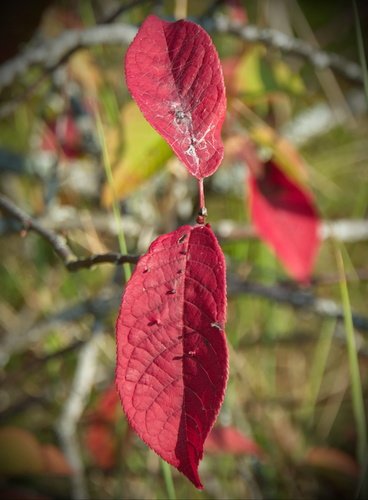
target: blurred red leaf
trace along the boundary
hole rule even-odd
[[[45,466],[40,445],[36,437],[28,430],[13,426],[5,426],[0,429],[0,476],[7,476],[29,475],[38,474],[43,474]]]
[[[319,246],[319,238],[318,234],[319,220],[312,194],[299,186],[284,174],[274,162],[270,161],[265,166],[263,174],[257,177],[250,173],[249,178],[249,193],[251,218],[260,236],[274,251],[291,275],[297,280],[306,283],[309,279]]]
[[[262,451],[258,444],[253,440],[246,436],[236,428],[231,426],[221,427],[223,426],[217,426],[212,429],[205,442],[205,451],[209,453],[216,454],[226,453],[234,455],[253,455],[258,457],[262,457]]]
[[[237,94],[237,88],[235,79],[235,75],[237,67],[238,66],[240,57],[238,56],[233,56],[225,58],[221,61],[224,79],[227,95],[229,97]]]
[[[41,446],[41,452],[44,460],[45,468],[45,472],[52,475],[68,476],[72,474],[72,470],[64,455],[55,445],[50,444],[46,444]]]
[[[112,427],[105,422],[95,421],[88,425],[85,436],[85,444],[95,464],[102,469],[109,469],[113,467],[116,461],[117,443]]]
[[[119,400],[118,394],[114,383],[113,383],[105,389],[100,396],[98,400],[94,410],[90,416],[96,420],[108,422],[115,422],[117,418],[116,410]]]
[[[226,3],[228,7],[229,15],[230,19],[241,24],[246,24],[248,21],[248,17],[246,8],[243,6],[241,1],[239,0],[226,0]]]
[[[333,470],[353,477],[359,477],[359,467],[355,459],[346,453],[338,449],[327,447],[314,447],[309,449],[305,457],[305,461],[308,465],[321,468]]]
[[[215,172],[223,158],[223,147],[220,135],[226,109],[225,90],[220,62],[215,48],[208,34],[199,25],[183,20],[171,24],[151,15],[143,23],[127,52],[125,62],[126,79],[128,88],[148,122],[163,136],[186,166],[190,173],[199,179],[210,175]]]
[[[28,430],[13,426],[5,426],[0,429],[0,475],[7,476],[30,475],[64,475],[66,476],[71,474],[71,468],[62,452],[54,444],[41,444],[35,435]]]
[[[224,395],[228,372],[228,356],[224,330],[226,315],[225,265],[224,257],[210,226],[184,226],[171,233],[157,238],[151,245],[147,253],[139,261],[125,291],[116,327],[117,335],[117,358],[116,381],[123,407],[130,423],[139,436],[160,456],[188,477],[198,489],[202,487],[198,474],[198,464],[203,455],[203,445],[219,411]]]
[[[109,386],[101,393],[93,410],[89,413],[88,418],[89,423],[86,428],[85,437],[85,445],[89,452],[95,464],[102,469],[109,469],[115,465],[117,448],[113,425],[116,421],[118,416],[116,411],[119,401],[119,399],[115,384],[114,383]]]
[[[82,155],[83,151],[83,140],[81,132],[74,117],[69,113],[49,122],[42,131],[40,149],[44,151],[48,151],[56,154],[59,152],[67,159],[74,159]]]
[[[52,497],[38,492],[31,489],[17,486],[9,487],[4,486],[2,489],[0,485],[0,498],[8,500],[52,500]]]

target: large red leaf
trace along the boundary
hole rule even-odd
[[[319,238],[318,234],[319,220],[315,207],[312,194],[301,188],[281,171],[274,162],[268,162],[264,167],[264,172],[257,177],[250,173],[249,183],[250,208],[252,220],[259,234],[270,246],[292,276],[299,281],[305,282],[309,280],[314,262],[319,246]]]
[[[223,147],[220,136],[222,124],[225,116],[226,106],[225,90],[220,62],[215,48],[208,34],[197,24],[183,20],[173,23],[163,21],[151,14],[143,23],[127,52],[125,62],[126,79],[128,88],[147,120],[164,138],[171,146],[176,154],[184,163],[192,175],[199,179],[209,176],[218,168],[223,156]]]
[[[192,227],[187,225],[156,239],[151,245],[147,253],[140,259],[126,288],[116,326],[117,336],[117,358],[116,383],[124,409],[130,423],[139,436],[159,455],[187,476],[197,488],[202,488],[198,473],[198,464],[203,455],[203,445],[219,411],[223,399],[228,373],[228,356],[224,330],[226,315],[225,264],[223,254],[209,225]]]

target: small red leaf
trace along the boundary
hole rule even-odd
[[[228,373],[228,356],[224,328],[226,316],[226,298],[225,265],[223,254],[210,226],[184,226],[171,233],[157,238],[151,245],[147,253],[139,261],[132,277],[127,285],[116,326],[117,336],[117,358],[116,381],[123,407],[130,423],[139,436],[160,456],[188,477],[197,488],[202,488],[198,473],[198,465],[203,455],[203,445],[219,411],[223,399]]]
[[[126,79],[128,88],[148,122],[163,136],[192,175],[199,179],[213,174],[223,159],[223,147],[220,136],[226,109],[226,99],[222,72],[217,52],[208,34],[197,24],[183,20],[173,23],[163,21],[151,14],[143,23],[127,52],[125,62]]]
[[[212,429],[205,443],[205,451],[215,454],[226,453],[234,455],[253,455],[258,457],[262,457],[262,451],[258,444],[253,440],[246,436],[236,428],[231,426],[217,426]]]
[[[275,252],[278,257],[292,276],[299,281],[305,282],[309,280],[319,244],[318,229],[319,221],[312,194],[301,188],[283,173],[274,162],[267,162],[263,174],[258,178],[251,174],[249,176],[249,185],[250,207],[252,220],[261,238],[265,240]]]

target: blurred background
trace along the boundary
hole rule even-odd
[[[3,498],[97,498],[154,499],[169,498],[158,457],[130,431],[114,391],[115,339],[114,326],[127,273],[156,236],[195,221],[198,205],[196,184],[157,133],[147,124],[126,89],[123,66],[124,54],[139,25],[151,12],[170,21],[185,17],[202,25],[210,33],[221,58],[229,103],[223,133],[225,156],[221,167],[205,184],[209,218],[227,259],[229,292],[227,332],[230,354],[230,377],[223,407],[199,470],[206,490],[199,492],[173,469],[176,498],[268,498],[333,499],[367,495],[367,479],[368,312],[367,307],[368,167],[367,73],[361,65],[367,50],[368,10],[367,2],[290,0],[186,1],[51,0],[11,1],[0,6],[0,491]],[[268,242],[258,237],[249,210],[249,140],[261,160],[274,159],[285,174],[313,194],[321,241],[309,284],[296,282]],[[115,265],[118,253],[131,255],[130,263]]]

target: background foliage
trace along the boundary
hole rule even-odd
[[[344,1],[310,2],[306,0],[216,1],[109,2],[82,0],[75,2],[33,2],[31,12],[18,17],[19,3],[3,5],[1,55],[3,63],[26,49],[34,50],[71,29],[89,30],[122,6],[121,12],[107,26],[111,31],[115,24],[139,25],[150,12],[172,20],[185,14],[209,30],[222,59],[228,95],[228,113],[223,135],[225,146],[224,164],[206,184],[209,220],[217,232],[228,262],[229,307],[227,329],[231,360],[229,385],[218,424],[234,428],[249,440],[238,450],[232,437],[207,453],[200,469],[206,491],[199,493],[182,477],[173,473],[177,498],[337,498],[352,498],[366,472],[367,457],[361,429],[357,423],[345,335],[350,313],[342,308],[342,275],[346,274],[355,330],[356,346],[366,413],[368,388],[367,244],[368,186],[367,107],[363,84],[327,68],[322,70],[300,57],[214,29],[219,14],[234,22],[275,29],[313,46],[359,62],[357,32],[352,6]],[[111,390],[115,359],[114,323],[128,267],[103,264],[70,272],[47,241],[5,212],[0,221],[0,341],[0,471],[3,496],[51,498],[167,498],[167,493],[158,458],[131,433]],[[142,254],[156,235],[194,221],[197,208],[196,185],[162,139],[148,126],[128,94],[122,74],[126,45],[97,42],[75,52],[53,67],[31,66],[2,89],[0,105],[0,191],[49,230],[64,236],[77,257],[111,252]],[[239,153],[244,136],[252,138],[265,159],[272,153],[288,174],[297,178],[303,168],[303,181],[313,190],[326,234],[332,222],[344,220],[343,231],[323,241],[310,286],[293,283],[267,247],[256,237],[249,221],[246,184],[247,166]],[[357,2],[363,35],[368,29],[367,5]],[[340,250],[345,267],[338,266]]]

